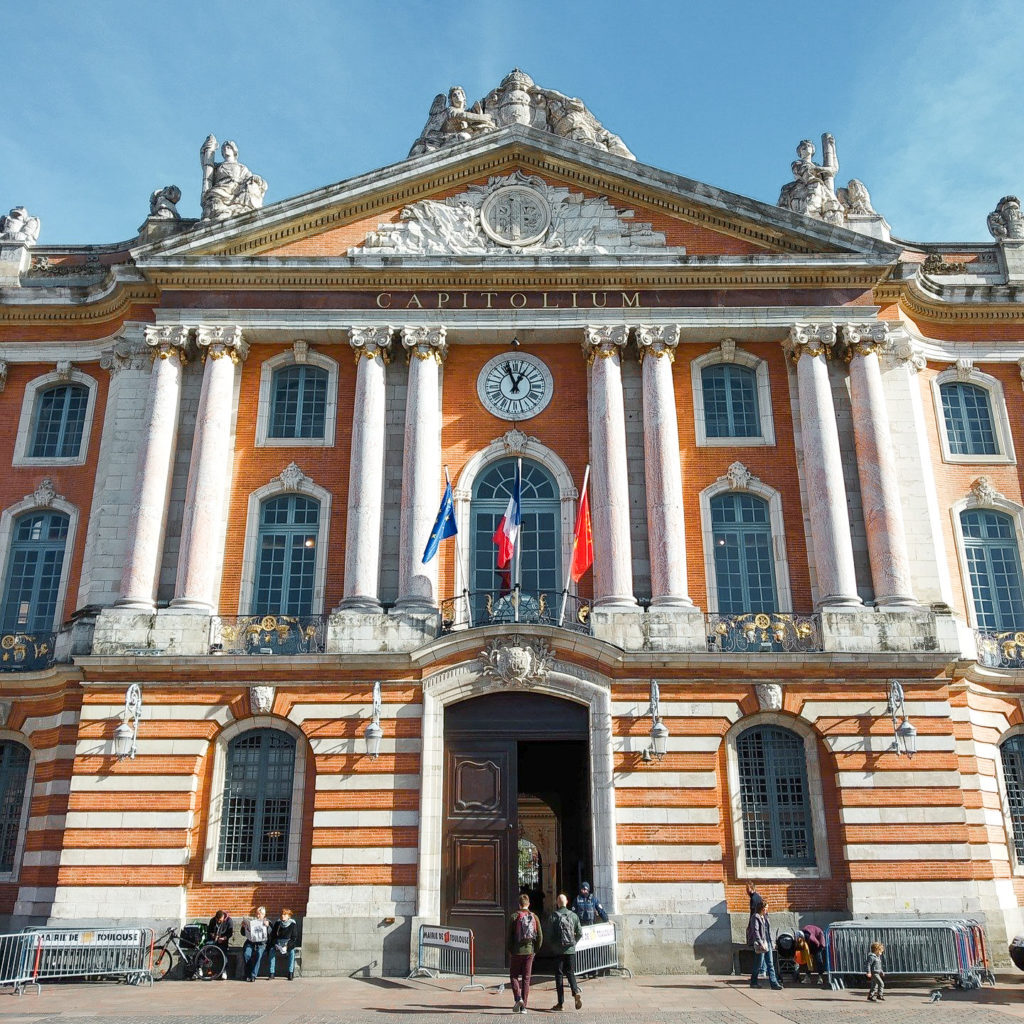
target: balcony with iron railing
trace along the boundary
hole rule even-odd
[[[55,632],[30,634],[19,632],[0,633],[0,672],[19,672],[36,671],[47,668],[53,664],[55,659],[55,644],[57,635]]]
[[[467,592],[447,599],[441,603],[441,633],[492,625],[530,624],[550,626],[587,634],[591,633],[590,621],[591,599],[572,595],[531,593],[516,586],[504,591],[483,591]]]
[[[296,616],[267,614],[242,616],[215,616],[211,619],[210,638],[210,654],[217,655],[277,656],[321,654],[326,652],[327,616],[319,615]]]
[[[707,614],[705,618],[708,652],[725,654],[744,653],[811,653],[824,651],[821,615],[800,615],[772,612],[735,614]]]
[[[1024,669],[1024,631],[1017,630],[993,631],[975,630],[977,646],[977,662],[986,668],[1007,669]]]

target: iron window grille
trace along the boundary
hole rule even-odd
[[[246,732],[232,740],[228,747],[218,853],[218,869],[230,871],[257,870],[287,870],[292,796],[294,780],[295,739],[280,730],[259,729]]]
[[[2,627],[5,632],[46,632],[53,629],[70,518],[60,512],[29,512],[16,519],[8,564],[2,616]]]
[[[257,570],[251,612],[255,615],[271,614],[304,616],[312,613],[319,532],[320,503],[316,499],[292,494],[270,499],[261,504],[257,550]]]
[[[741,733],[737,740],[741,803],[745,855],[747,867],[814,867],[815,861],[807,785],[805,750],[802,738],[789,730],[775,726],[756,726]]]
[[[703,368],[701,375],[706,437],[757,437],[761,435],[761,429],[757,395],[756,374],[750,368],[726,364],[717,364]]]
[[[1018,862],[1024,863],[1024,735],[1018,734],[1007,739],[1000,745],[1000,749],[1013,842]]]
[[[978,629],[995,631],[1017,629],[1024,625],[1024,597],[1020,557],[1013,520],[1009,515],[988,509],[972,509],[961,512],[961,525]]]
[[[270,421],[269,438],[322,439],[325,433],[326,405],[328,373],[323,369],[306,365],[284,367],[273,374],[273,397]]]
[[[79,455],[85,424],[89,394],[88,388],[78,384],[69,384],[46,389],[37,395],[35,405],[35,416],[30,454],[31,458],[75,458]]]
[[[0,741],[0,872],[9,873],[14,871],[14,862],[19,836],[29,763],[29,750],[25,747],[12,741]]]
[[[944,418],[950,453],[956,455],[999,455],[997,440],[990,402],[990,394],[986,389],[975,384],[951,382],[941,385],[940,389]]]
[[[753,494],[733,492],[716,496],[710,502],[718,608],[719,614],[734,614],[777,611],[776,582],[770,518],[767,502]]]

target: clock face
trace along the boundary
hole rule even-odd
[[[532,354],[504,353],[491,359],[481,370],[478,380],[478,395],[485,408],[494,415],[505,420],[523,420],[535,416],[547,406],[552,396],[553,384],[550,372],[544,363]]]

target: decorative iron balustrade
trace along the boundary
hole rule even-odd
[[[977,643],[978,663],[986,667],[1015,669],[1024,668],[1024,631],[985,631],[979,630],[975,632]]]
[[[772,613],[763,612],[730,615],[710,614],[705,617],[708,652],[733,653],[790,653],[819,652],[823,650],[820,615],[801,616],[785,613]]]
[[[15,632],[0,634],[0,672],[32,671],[46,668],[53,664],[56,633],[28,634]]]
[[[251,615],[234,617],[214,617],[211,622],[210,654],[280,655],[324,654],[327,616]]]
[[[567,595],[564,616],[559,624],[563,594],[534,594],[514,588],[510,591],[490,591],[468,592],[443,600],[440,607],[443,633],[480,626],[518,623],[547,625],[590,634],[591,599]]]

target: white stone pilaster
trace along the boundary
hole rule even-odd
[[[144,338],[153,355],[143,434],[140,442],[130,534],[121,578],[120,597],[116,604],[127,608],[152,611],[155,607],[156,593],[178,425],[182,374],[188,330],[179,326],[146,326]]]
[[[876,321],[868,324],[844,325],[843,336],[850,362],[851,401],[857,462],[875,601],[880,606],[914,605],[906,532],[897,480],[896,463],[878,355],[886,347],[889,330],[887,323]]]
[[[636,327],[636,339],[642,366],[643,397],[644,451],[651,578],[651,606],[693,606],[688,593],[680,450],[672,366],[679,337],[679,326],[641,326]]]
[[[827,357],[836,341],[836,330],[832,324],[797,324],[791,328],[788,351],[796,366],[807,495],[818,588],[818,606],[859,606],[861,602],[857,592],[854,560],[838,430],[829,376]]]
[[[173,607],[211,614],[219,604],[215,592],[219,545],[218,531],[222,530],[231,468],[231,436],[235,367],[248,354],[240,326],[211,327],[203,326],[197,329],[197,343],[205,361],[204,374],[192,450],[186,496],[186,517],[183,526],[175,596],[171,603]]]
[[[340,607],[369,611],[380,611],[379,591],[386,427],[386,369],[393,330],[390,326],[356,327],[349,331],[350,344],[355,352],[357,367],[353,412],[343,599]]]
[[[440,495],[441,465],[441,415],[439,391],[440,368],[447,351],[445,327],[418,326],[402,328],[402,345],[408,351],[410,360],[407,393],[400,530],[399,577],[397,608],[411,611],[432,611],[437,605],[438,558],[424,565],[421,559],[437,513]]]
[[[590,369],[590,404],[591,508],[594,542],[594,603],[596,607],[611,606],[636,607],[633,591],[624,404],[621,379],[620,352],[628,341],[628,327],[624,325],[586,327],[583,345]]]

